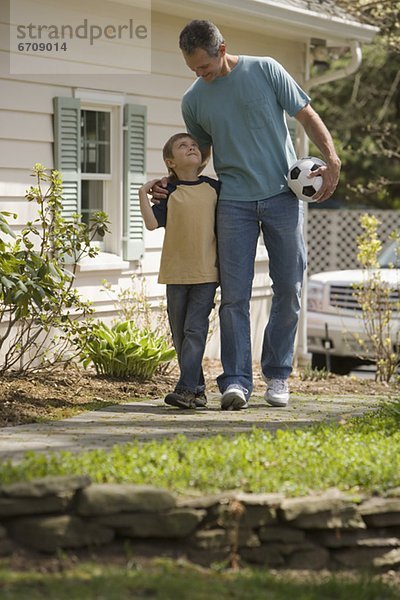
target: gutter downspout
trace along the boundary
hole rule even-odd
[[[351,59],[346,67],[322,74],[322,75],[306,80],[305,85],[306,91],[310,91],[314,87],[344,78],[356,72],[362,64],[362,51],[360,43],[354,40],[349,43],[351,54]]]
[[[322,74],[313,78],[309,78],[310,68],[310,50],[308,45],[307,51],[306,64],[306,79],[304,83],[304,89],[308,92],[316,86],[335,81],[346,77],[356,72],[362,64],[362,50],[359,42],[352,40],[349,45],[351,50],[351,58],[348,64],[343,68]],[[307,343],[307,279],[305,278],[303,289],[302,300],[297,340],[296,359],[298,364],[303,365],[309,363],[309,357]],[[309,152],[309,141],[302,127],[299,136],[299,156],[308,156]],[[304,202],[304,238],[307,247],[307,241],[308,205]]]

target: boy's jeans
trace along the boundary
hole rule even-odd
[[[221,393],[232,383],[240,385],[249,397],[252,390],[252,362],[249,308],[258,238],[261,229],[269,258],[269,271],[273,284],[272,288],[274,292],[269,320],[264,332],[261,364],[264,377],[286,379],[291,374],[295,336],[299,317],[301,291],[306,258],[303,234],[303,204],[290,192],[285,192],[261,201],[230,201],[220,200],[217,206],[217,222],[221,296],[220,318],[221,338],[221,357],[223,372],[217,379]]]
[[[180,378],[175,388],[177,392],[188,390],[194,393],[204,392],[205,384],[202,366],[202,361],[205,349],[209,324],[209,316],[213,307],[217,283],[191,284],[190,285],[172,284],[167,284],[167,310],[174,344],[177,354],[180,371]]]

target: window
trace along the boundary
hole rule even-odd
[[[111,163],[111,115],[109,111],[88,110],[82,109],[80,113],[81,119],[81,129],[80,133],[81,141],[81,209],[82,221],[88,225],[95,212],[101,211],[108,212],[106,200],[106,182],[112,180]],[[100,243],[102,238],[98,237],[95,241]]]
[[[106,101],[102,103],[100,93],[97,93],[101,100],[84,103],[83,99],[58,97],[54,99],[54,166],[62,173],[63,183],[64,216],[67,218],[76,213],[81,214],[83,222],[88,222],[95,211],[103,210],[110,216],[112,234],[106,241],[105,250],[120,255],[126,260],[137,260],[143,255],[143,223],[140,213],[138,194],[138,189],[145,179],[146,119],[146,106],[127,104],[123,107]]]
[[[110,163],[110,147],[111,143],[110,112],[103,112],[92,110],[81,110],[81,169],[82,173],[110,174],[111,170]]]

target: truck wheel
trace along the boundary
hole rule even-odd
[[[352,371],[354,367],[358,365],[360,361],[351,357],[345,356],[330,356],[330,371],[335,374],[342,375],[347,375]],[[326,355],[323,353],[312,353],[311,368],[317,370],[327,369],[326,359]]]
[[[335,356],[331,356],[331,372],[335,374],[341,375],[345,375],[349,374],[358,363],[357,360],[350,357]]]
[[[312,353],[311,362],[311,368],[314,370],[321,370],[326,369],[326,358],[325,354],[319,353]]]

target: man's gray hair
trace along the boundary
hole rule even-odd
[[[184,27],[180,34],[179,41],[179,48],[186,54],[191,55],[199,48],[204,50],[211,56],[217,56],[220,46],[224,41],[223,37],[218,28],[211,22],[207,20],[193,20]]]

